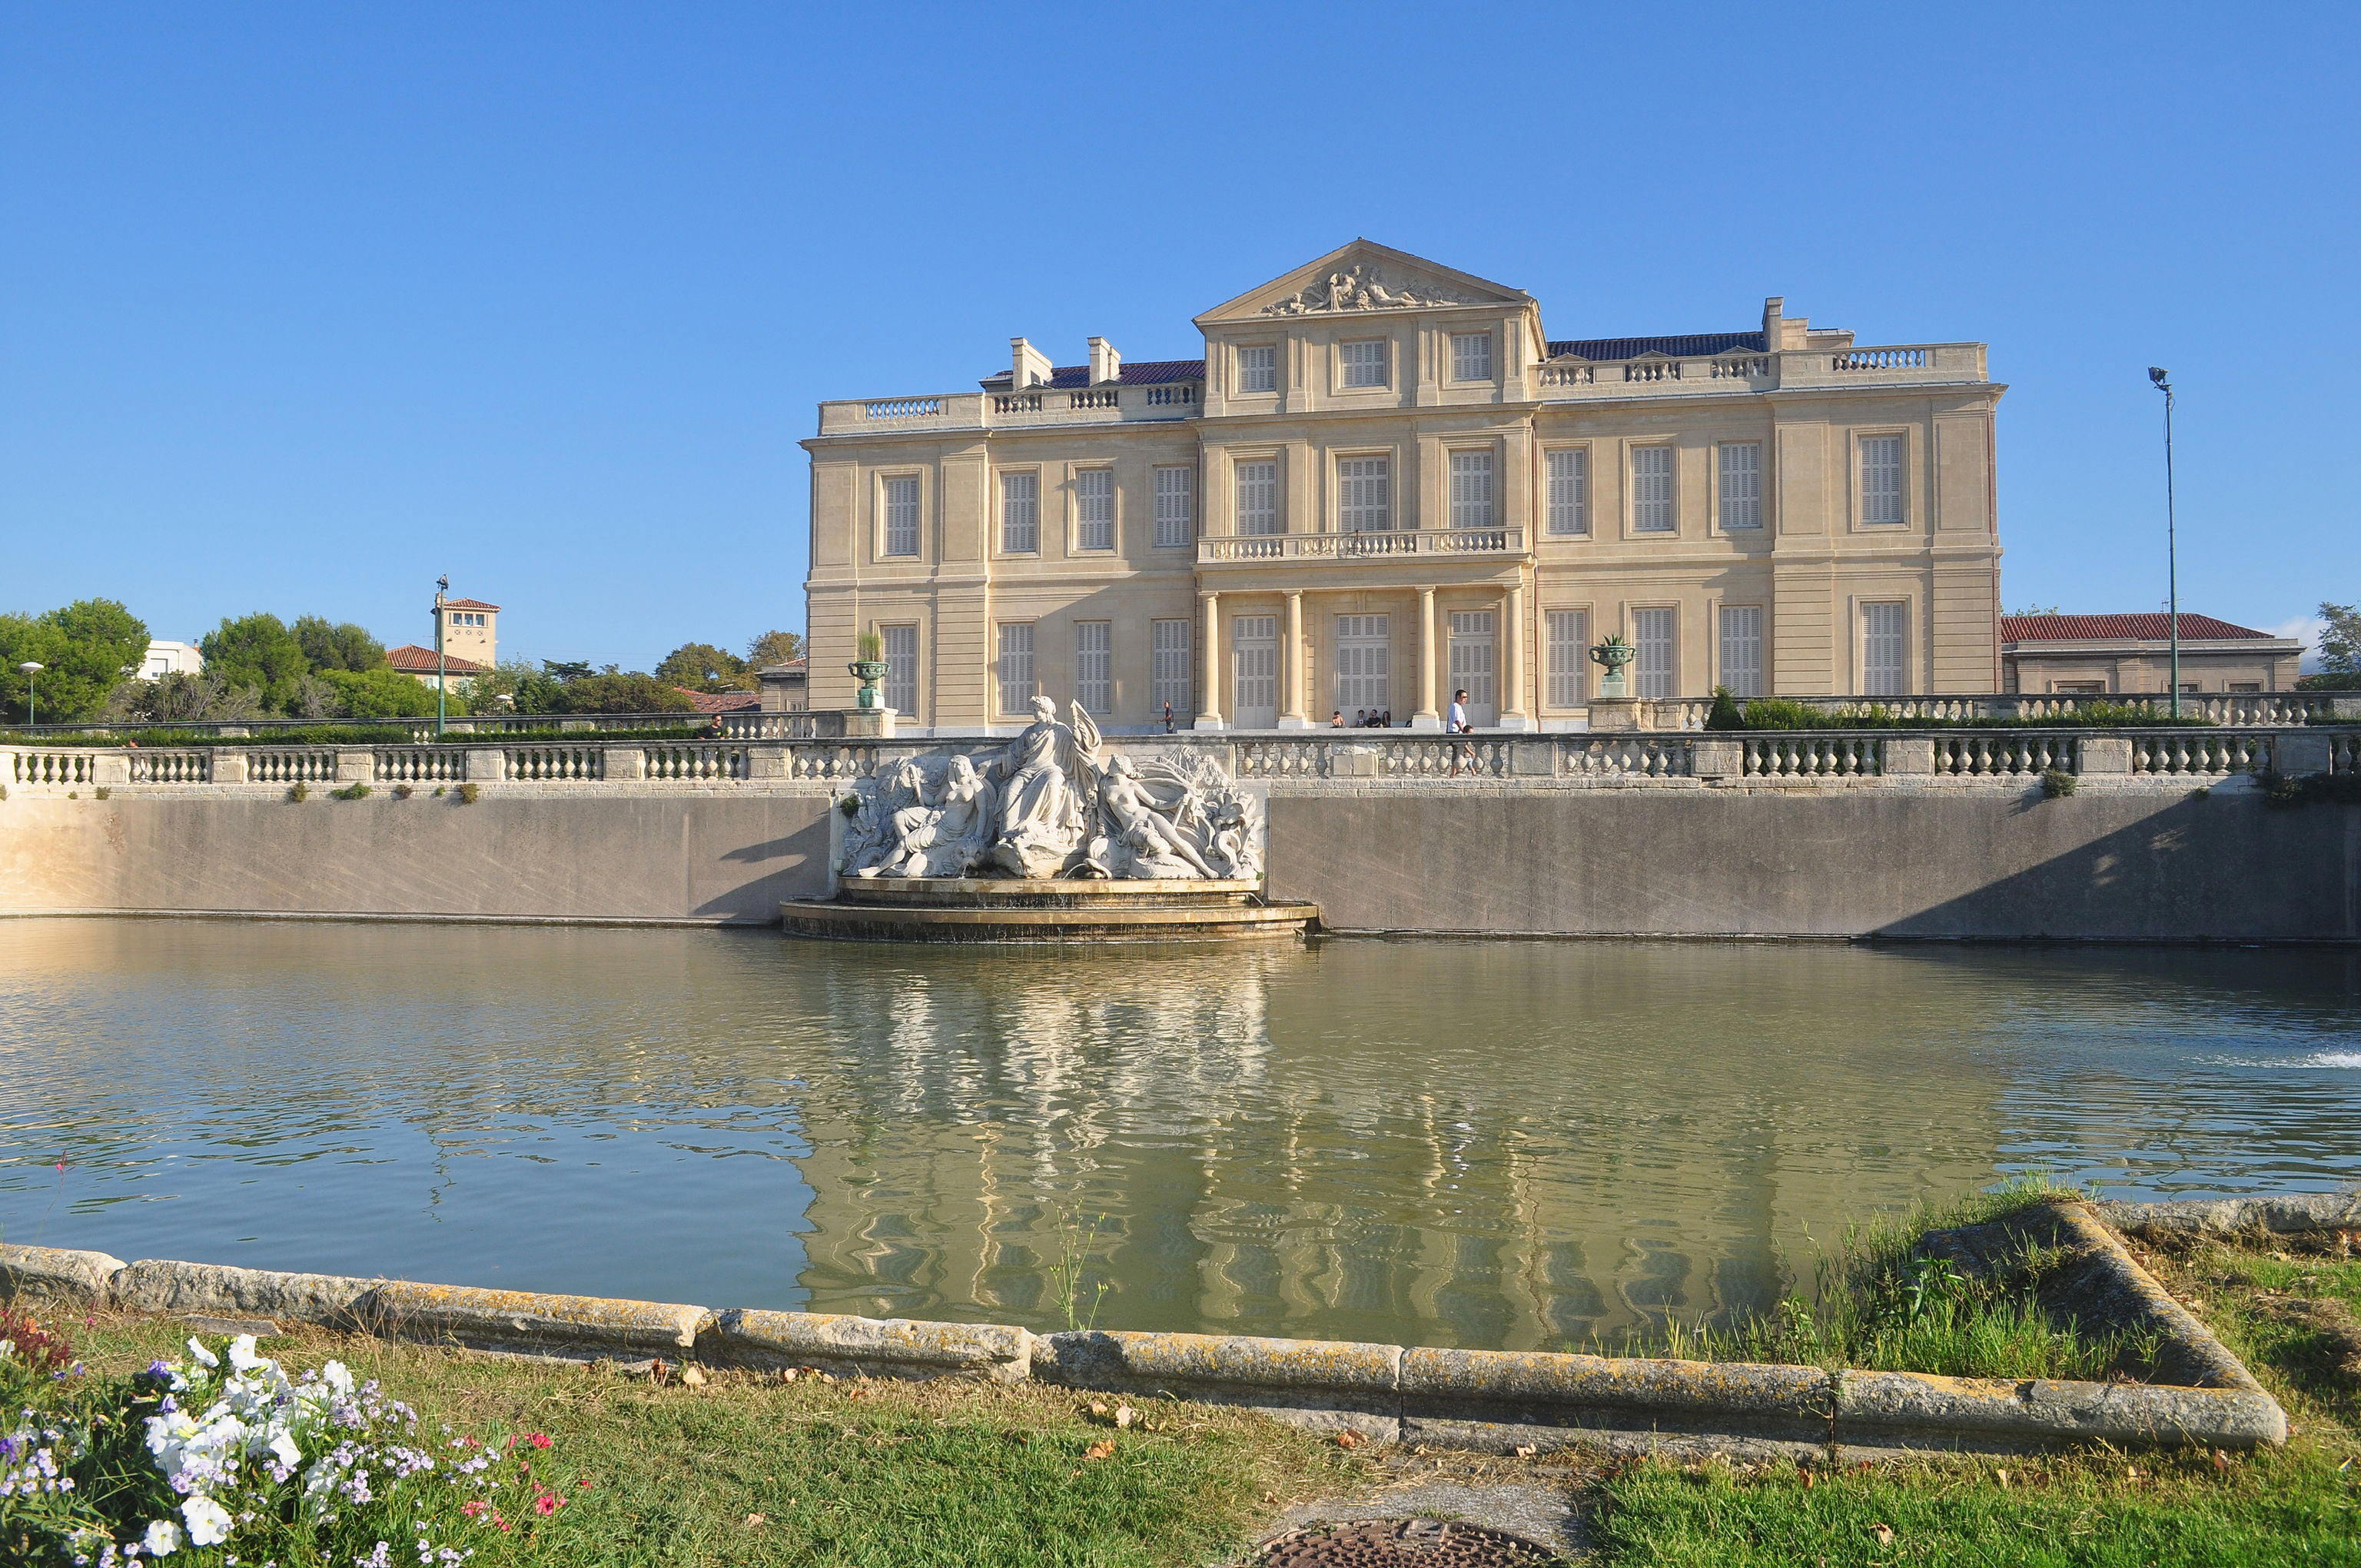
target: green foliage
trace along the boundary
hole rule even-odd
[[[357,800],[367,797],[373,792],[368,784],[356,781],[342,788],[329,792],[332,797],[342,800]]]
[[[289,787],[287,797],[289,801],[299,804],[308,800],[311,792],[307,784],[300,781]]]
[[[649,674],[635,673],[608,673],[577,677],[563,684],[561,712],[577,714],[676,713],[695,710],[686,696],[672,685]]]
[[[2057,768],[2051,768],[2044,771],[2040,776],[2041,788],[2046,798],[2056,798],[2071,795],[2077,792],[2078,781],[2074,774]]]
[[[755,689],[759,685],[745,661],[721,648],[708,644],[691,643],[677,647],[658,664],[654,672],[655,678],[672,686],[708,693]]]
[[[1708,731],[1731,731],[1748,728],[1745,715],[1733,695],[1726,685],[1718,685],[1713,690],[1711,707],[1703,727]]]
[[[335,669],[322,672],[317,678],[334,691],[339,702],[339,716],[357,718],[432,718],[436,712],[436,693],[431,685],[388,667],[380,667],[361,672]],[[470,709],[467,695],[454,689],[447,696],[445,710],[449,715],[465,716]]]
[[[593,673],[592,666],[586,662],[556,661],[544,661],[541,666],[542,673],[556,682],[565,682],[589,675]]]
[[[2112,729],[2154,727],[2211,728],[2213,722],[2190,714],[2177,719],[2149,700],[2084,702],[2070,714],[1965,718],[1928,718],[1898,714],[1872,700],[1827,708],[1783,697],[1747,700],[1742,708],[1743,722],[1732,728],[1758,730],[1820,730],[1841,729],[1909,730],[1978,729]]]
[[[36,616],[0,613],[0,711],[22,722],[27,718],[28,681],[16,666],[30,661],[45,666],[30,682],[32,705],[41,721],[79,721],[97,716],[127,670],[136,670],[144,659],[149,640],[148,628],[119,601],[89,598]]]
[[[323,617],[309,614],[295,620],[291,631],[314,673],[370,671],[386,663],[384,646],[364,629],[351,622],[332,624]]]
[[[218,674],[170,672],[152,680],[126,679],[115,689],[100,717],[106,721],[182,722],[245,722],[262,717],[258,695],[250,689],[235,687]]]
[[[2323,673],[2300,677],[2296,684],[2298,690],[2341,691],[2361,691],[2361,673],[2350,674],[2332,674]]]
[[[877,662],[882,660],[884,644],[881,634],[872,631],[860,633],[856,640],[856,653],[859,660],[866,662]]]
[[[2317,645],[2324,674],[2361,679],[2361,606],[2322,602],[2318,613],[2326,624]]]
[[[2004,613],[2013,617],[2038,617],[2056,616],[2063,613],[2059,606],[2041,606],[2034,605],[2022,607]]]
[[[751,670],[757,671],[766,667],[793,662],[805,656],[804,639],[796,632],[775,630],[760,634],[750,642],[744,660]]]
[[[478,803],[480,794],[480,785],[474,781],[459,784],[455,792],[461,804],[471,805]]]
[[[2259,775],[2268,806],[2284,808],[2323,804],[2351,805],[2361,804],[2361,773],[2290,775],[2274,770]]]
[[[310,661],[291,630],[273,614],[258,612],[240,618],[226,619],[199,642],[207,672],[233,686],[252,689],[264,711],[279,715],[290,712],[300,682],[312,672]]]

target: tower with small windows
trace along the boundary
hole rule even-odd
[[[467,660],[488,668],[496,663],[498,606],[470,598],[439,598],[435,607],[442,650],[452,657]]]

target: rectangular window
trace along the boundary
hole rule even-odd
[[[1548,705],[1558,709],[1581,706],[1587,700],[1587,612],[1576,609],[1545,610],[1544,618],[1547,693]]]
[[[1636,687],[1634,695],[1643,698],[1671,698],[1677,696],[1676,641],[1676,610],[1667,608],[1633,609]]]
[[[1002,550],[1011,554],[1033,554],[1038,552],[1038,508],[1039,475],[1032,472],[1013,472],[1001,475]]]
[[[1869,525],[1896,525],[1905,523],[1903,466],[1904,438],[1898,434],[1862,437],[1860,442],[1861,466],[1861,521]]]
[[[1492,335],[1488,333],[1452,334],[1451,340],[1453,379],[1457,382],[1489,382],[1493,378]]]
[[[1193,469],[1184,466],[1158,466],[1154,471],[1154,544],[1159,547],[1180,547],[1191,543],[1193,522]]]
[[[1719,684],[1728,687],[1733,696],[1743,699],[1765,696],[1763,674],[1763,612],[1760,607],[1724,607],[1719,612]]]
[[[1038,690],[1035,673],[1035,625],[1029,622],[999,624],[998,630],[998,694],[1000,712],[1009,715],[1026,714]]]
[[[1074,477],[1076,514],[1076,549],[1083,551],[1112,551],[1115,547],[1115,491],[1112,469],[1079,469]]]
[[[1674,499],[1674,449],[1669,446],[1635,446],[1631,451],[1633,529],[1638,532],[1673,532],[1675,528]]]
[[[1762,500],[1761,443],[1728,443],[1717,446],[1720,526],[1726,531],[1758,529],[1762,526]]]
[[[1336,617],[1336,709],[1358,721],[1365,713],[1383,713],[1390,709],[1389,679],[1389,616],[1381,615],[1340,615]]]
[[[1277,720],[1277,690],[1278,617],[1268,615],[1235,617],[1233,621],[1233,674],[1235,718],[1238,729],[1273,729]]]
[[[1188,619],[1161,619],[1151,621],[1153,699],[1159,716],[1168,706],[1180,724],[1192,720],[1192,666],[1191,623]]]
[[[1346,342],[1340,346],[1344,387],[1348,388],[1382,388],[1389,384],[1388,368],[1389,341],[1382,339]]]
[[[1087,713],[1104,716],[1113,707],[1112,655],[1112,621],[1087,620],[1075,622],[1076,698]]]
[[[1907,646],[1907,605],[1901,602],[1866,604],[1862,606],[1862,635],[1863,694],[1874,696],[1903,695],[1906,690]]]
[[[886,707],[902,715],[915,715],[917,705],[917,625],[886,625],[880,629],[887,669],[882,693]]]
[[[1449,464],[1450,488],[1450,524],[1455,529],[1484,529],[1495,526],[1495,457],[1491,451],[1451,452]]]
[[[1391,529],[1389,471],[1389,459],[1382,456],[1343,458],[1338,463],[1339,508],[1338,523],[1340,532],[1350,533],[1387,532]]]
[[[1239,389],[1242,393],[1268,393],[1277,391],[1276,347],[1272,345],[1247,345],[1237,349],[1237,360]]]
[[[1588,505],[1588,450],[1585,448],[1562,448],[1547,451],[1545,460],[1545,529],[1552,535],[1582,535],[1589,533]]]
[[[889,477],[884,481],[884,554],[888,556],[917,556],[919,546],[920,481],[916,476]]]
[[[1268,535],[1282,532],[1279,502],[1278,463],[1274,460],[1238,463],[1235,469],[1236,506],[1236,532],[1242,535]]]

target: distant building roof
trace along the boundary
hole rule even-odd
[[[2136,641],[2163,642],[2171,640],[2170,618],[2161,611],[2142,613],[2011,616],[2001,617],[2001,641],[2011,643],[2062,641]],[[2277,638],[2272,632],[2237,626],[2203,614],[2183,613],[2179,618],[2180,641],[2295,641]]]
[[[1117,369],[1119,385],[1147,385],[1203,379],[1205,362],[1202,359],[1190,360],[1125,363]],[[1091,386],[1089,366],[1054,367],[1047,386],[1056,389],[1078,389]],[[1007,388],[1012,381],[1013,370],[1005,369],[981,380],[979,384],[988,389]]]
[[[387,661],[394,670],[410,674],[434,674],[438,668],[438,656],[434,649],[412,645],[402,645],[387,650]],[[447,674],[455,675],[471,675],[489,673],[489,666],[446,652],[440,656],[442,668]]]
[[[730,691],[719,693],[704,693],[675,687],[687,698],[696,711],[709,715],[760,707],[761,693],[753,691]]]
[[[1752,332],[1707,334],[1588,340],[1555,340],[1545,345],[1550,358],[1569,356],[1604,361],[1631,359],[1652,352],[1675,357],[1703,357],[1736,351],[1766,352],[1765,334],[1759,330]]]
[[[469,598],[456,598],[444,600],[444,608],[474,610],[499,610],[501,607],[492,604]]]
[[[799,657],[775,664],[762,666],[758,674],[770,675],[775,678],[807,678],[808,667],[807,658]]]

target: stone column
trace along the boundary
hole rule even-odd
[[[1418,708],[1411,717],[1410,728],[1419,730],[1439,730],[1443,724],[1436,699],[1435,590],[1431,586],[1418,588]]]
[[[1279,729],[1298,729],[1311,728],[1304,710],[1304,698],[1301,591],[1290,590],[1285,593],[1284,630],[1280,651],[1282,710],[1278,718]]]
[[[1523,730],[1532,728],[1526,705],[1526,668],[1524,615],[1525,591],[1521,579],[1505,596],[1503,617],[1506,643],[1504,668],[1506,688],[1498,718],[1499,728],[1509,730]]]
[[[1220,729],[1225,728],[1219,707],[1218,656],[1218,593],[1207,592],[1200,594],[1200,641],[1201,673],[1200,709],[1192,728],[1202,729]]]

